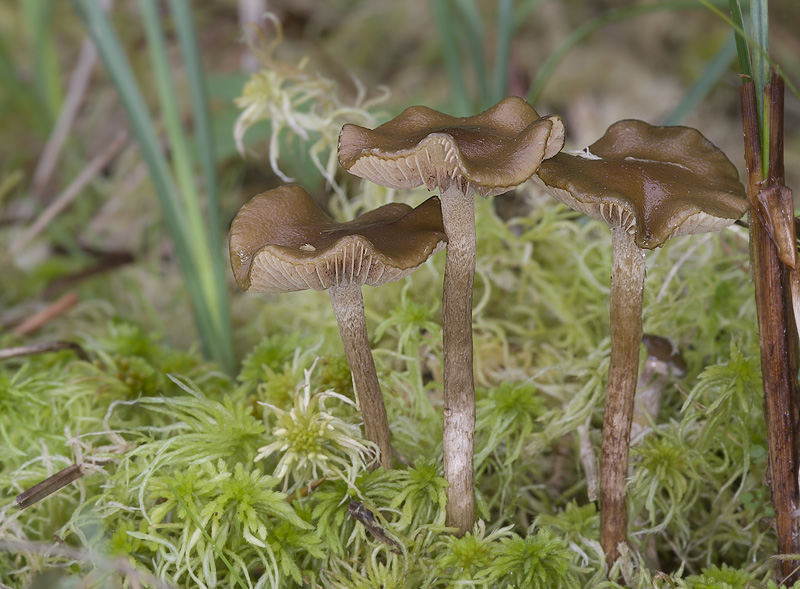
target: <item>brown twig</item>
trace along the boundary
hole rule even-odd
[[[16,497],[16,503],[20,510],[31,506],[49,496],[83,476],[84,472],[81,464],[72,464],[23,492]]]
[[[135,259],[132,253],[125,251],[118,251],[104,252],[85,247],[81,247],[85,251],[99,259],[97,264],[85,269],[69,275],[59,277],[53,280],[45,289],[42,294],[45,299],[53,296],[59,292],[83,280],[115,269],[128,264],[132,263]]]
[[[798,425],[800,421],[800,411],[798,383],[798,340],[790,298],[789,271],[780,260],[778,251],[759,215],[751,214],[752,258],[758,320],[764,390],[764,406],[768,446],[768,460],[771,482],[772,505],[776,513],[776,528],[778,539],[778,549],[781,554],[800,554],[800,521],[793,516],[800,504],[797,473],[800,455],[798,451]],[[773,73],[769,84],[765,89],[769,115],[769,165],[767,179],[763,179],[754,83],[749,82],[740,88],[745,145],[745,156],[748,173],[748,192],[754,211],[758,205],[757,195],[762,189],[783,184],[783,83],[781,78]],[[795,582],[797,561],[782,560],[781,569],[789,584]]]
[[[69,349],[75,351],[79,358],[85,361],[89,361],[89,356],[79,344],[73,342],[63,341],[51,341],[41,343],[2,349],[0,349],[0,360],[23,356],[33,355]]]
[[[74,292],[70,292],[52,303],[46,307],[23,321],[13,329],[13,333],[17,335],[29,335],[57,316],[63,314],[78,302],[78,295]]]
[[[116,156],[128,142],[126,131],[120,131],[106,148],[92,159],[83,170],[63,192],[58,195],[42,213],[17,240],[12,243],[7,254],[8,257],[14,257],[19,253],[67,207],[81,192]]]
[[[402,553],[400,545],[393,539],[388,536],[384,528],[380,526],[374,514],[361,503],[354,500],[350,500],[348,508],[348,512],[351,517],[362,524],[377,540],[387,545],[390,551],[397,555]]]
[[[67,467],[48,477],[44,480],[19,494],[14,501],[20,510],[31,506],[55,493],[85,475],[90,474],[99,468],[113,461],[109,458],[90,458]]]

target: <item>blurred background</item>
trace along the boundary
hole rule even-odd
[[[203,184],[198,181],[201,208],[213,206],[221,242],[235,213],[251,196],[284,182],[277,170],[303,184],[324,204],[332,184],[315,166],[307,146],[316,140],[312,129],[306,141],[289,131],[279,137],[279,155],[269,120],[254,120],[241,135],[244,151],[237,151],[233,129],[244,108],[235,102],[253,73],[267,66],[300,84],[324,80],[337,105],[376,104],[368,109],[378,124],[414,104],[424,104],[455,115],[475,114],[510,93],[525,96],[541,114],[559,113],[568,125],[568,148],[582,148],[599,138],[610,124],[622,118],[639,118],[654,124],[683,124],[696,127],[730,156],[744,177],[735,49],[729,25],[695,1],[565,0],[403,0],[223,0],[191,3],[196,56],[205,78],[213,160],[217,200],[202,200]],[[161,21],[166,69],[177,111],[173,116],[191,144],[186,150],[198,176],[213,165],[199,153],[194,97],[182,42],[167,2],[19,0],[0,4],[0,236],[1,260],[0,325],[9,330],[81,286],[81,299],[109,298],[120,312],[153,321],[185,303],[176,289],[181,276],[169,270],[175,241],[166,239],[152,165],[145,161],[109,67],[93,49],[86,30],[93,10],[104,8],[150,118],[151,133],[165,150],[160,157],[171,166],[180,150],[175,147],[144,22],[142,5],[154,6]],[[770,1],[771,54],[791,80],[800,81],[800,3],[793,0]],[[787,185],[800,187],[800,103],[787,92],[785,137]],[[176,314],[169,338],[194,340],[191,317]],[[320,140],[318,159],[328,163],[332,146]],[[221,258],[231,287],[221,243],[207,255]],[[337,120],[348,121],[345,110],[335,113]],[[335,181],[347,182],[334,166]],[[727,1],[714,4],[727,13]]]

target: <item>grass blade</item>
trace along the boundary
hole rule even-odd
[[[232,344],[227,296],[223,286],[227,283],[218,256],[213,253],[222,247],[218,229],[212,232],[204,219],[199,192],[196,184],[192,157],[183,128],[175,89],[171,79],[169,59],[164,39],[164,34],[155,0],[140,0],[148,46],[151,53],[151,61],[171,149],[174,175],[180,189],[182,209],[185,213],[188,225],[188,240],[194,261],[201,292],[189,294],[195,298],[201,300],[205,311],[209,316],[212,332],[203,338],[210,356],[221,363],[228,370],[233,370]]]
[[[445,67],[456,104],[456,115],[466,116],[472,110],[463,74],[463,69],[458,48],[458,40],[455,32],[452,14],[447,8],[446,4],[447,0],[433,0],[431,4],[438,31],[438,36],[442,49]]]
[[[507,94],[508,82],[508,76],[511,41],[513,34],[513,24],[514,0],[499,0],[498,14],[497,37],[494,68],[494,83],[492,91],[492,104],[496,103],[500,100]]]
[[[734,26],[734,32],[740,71],[746,78],[752,78],[752,70],[750,56],[745,36],[741,33],[744,31],[744,25],[743,16],[739,0],[729,0],[730,10],[732,19]]]
[[[218,290],[217,299],[220,311],[225,310],[219,318],[221,332],[232,334],[230,318],[226,275],[228,271],[228,265],[222,254],[223,235],[220,214],[216,152],[208,102],[208,96],[200,57],[201,53],[196,39],[194,23],[189,3],[181,0],[170,0],[170,6],[186,70],[193,115],[196,149],[203,174],[205,191],[207,202],[207,229],[208,242],[212,244],[211,253],[215,286]],[[232,341],[226,343],[232,351]]]
[[[680,103],[664,121],[664,125],[677,125],[697,106],[720,79],[728,70],[730,63],[736,55],[737,45],[733,34],[723,44],[709,62],[703,72],[689,89]]]
[[[513,20],[513,27],[516,28],[523,24],[538,7],[541,3],[541,0],[522,0],[514,11]]]
[[[759,54],[765,61],[771,67],[777,72],[784,81],[786,88],[800,101],[800,91],[783,71],[779,64],[770,58],[766,50],[760,46],[756,40],[751,36],[747,34],[743,28],[728,17],[708,0],[697,0],[698,2],[725,22],[739,35],[747,41],[748,45],[754,52]]]
[[[766,175],[769,159],[769,133],[764,96],[764,90],[769,74],[769,62],[768,57],[769,47],[768,24],[768,0],[751,0],[750,6],[751,20],[751,35],[754,39],[755,45],[760,49],[753,54],[752,59],[753,78],[755,85],[758,110],[759,130],[761,145],[763,173]]]
[[[169,0],[183,59],[185,64],[190,97],[192,105],[194,128],[198,157],[203,172],[206,195],[208,201],[209,235],[212,242],[218,243],[221,236],[221,225],[219,215],[218,180],[217,176],[215,147],[208,104],[208,98],[199,49],[194,30],[194,23],[189,3],[179,0]]]
[[[194,317],[205,353],[218,362],[228,371],[233,371],[232,348],[225,349],[230,334],[218,333],[200,277],[202,270],[193,247],[192,227],[186,217],[186,212],[182,209],[178,189],[172,176],[137,83],[121,45],[105,14],[94,0],[72,0],[93,40],[115,86],[150,174],[162,212],[167,230],[173,242],[179,265],[185,281],[190,298]]]
[[[39,96],[46,108],[48,127],[53,123],[61,107],[63,96],[58,56],[50,22],[54,4],[53,0],[23,0],[19,2],[24,24],[33,47],[33,70],[35,85]]]
[[[491,83],[488,76],[484,54],[485,33],[480,14],[473,0],[453,0],[463,19],[464,27],[458,29],[461,33],[457,41],[466,47],[474,74],[479,95],[479,105],[471,104],[470,112],[474,112],[476,106],[481,110],[490,106],[491,94]]]
[[[759,101],[759,106],[760,116],[763,117],[763,91],[768,75],[769,64],[767,58],[769,49],[768,32],[768,17],[767,0],[751,0],[750,4],[751,26],[751,35],[760,51],[755,52],[752,57],[752,73],[757,92],[756,96]]]

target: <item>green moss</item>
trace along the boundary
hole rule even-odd
[[[686,578],[687,585],[692,589],[746,589],[752,581],[754,581],[753,575],[749,574],[743,571],[724,564],[720,567],[714,566],[702,569],[701,575],[691,575]]]
[[[717,237],[676,239],[648,255],[644,330],[672,338],[687,359],[688,374],[668,389],[654,429],[632,453],[630,484],[630,550],[606,581],[596,504],[587,500],[576,429],[588,423],[597,454],[609,351],[608,297],[611,248],[608,229],[522,187],[525,215],[505,223],[494,213],[492,199],[476,199],[478,250],[473,298],[477,396],[475,468],[480,522],[471,533],[456,539],[445,530],[446,483],[441,474],[442,373],[441,286],[445,257],[440,253],[403,281],[364,291],[368,323],[395,447],[405,461],[389,472],[367,467],[374,448],[365,441],[336,324],[326,292],[237,297],[233,305],[242,318],[236,334],[243,356],[236,382],[223,376],[191,347],[166,343],[193,340],[183,294],[159,267],[117,280],[115,307],[88,304],[41,335],[77,338],[93,358],[90,364],[67,352],[0,363],[0,485],[3,490],[0,540],[50,541],[55,533],[69,546],[123,557],[137,570],[179,587],[256,585],[271,587],[598,587],[769,587],[775,534],[759,522],[771,517],[757,337],[752,292],[744,270],[749,254],[740,228]],[[342,121],[373,123],[368,109],[343,110],[332,85],[307,69],[293,65],[253,77],[242,102],[253,109],[240,121],[239,133],[268,119],[281,156],[296,146],[335,182],[335,141]],[[92,560],[64,570],[59,556],[22,550],[0,553],[0,579],[9,586],[28,586],[35,570],[65,571],[55,582],[109,578]],[[69,464],[86,457],[104,461],[102,467],[22,513],[11,508],[15,494]],[[327,203],[333,215],[343,220],[392,200],[417,202],[428,196],[424,190],[396,194],[376,186],[352,184],[347,191],[334,189]],[[42,266],[20,286],[21,271],[8,271],[2,296],[4,304],[40,292],[46,278],[68,269],[58,260]],[[354,500],[374,518],[357,521],[347,509]],[[310,143],[285,138],[307,132]],[[164,308],[175,314],[165,324]]]

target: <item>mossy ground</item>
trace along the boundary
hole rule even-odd
[[[0,334],[0,347],[64,338],[81,344],[91,359],[83,362],[68,350],[0,363],[0,583],[13,587],[135,586],[216,587],[610,587],[599,540],[597,506],[588,497],[578,427],[588,425],[590,446],[599,454],[605,375],[609,353],[608,298],[611,250],[609,230],[524,186],[513,195],[477,201],[478,245],[474,322],[478,414],[475,463],[479,521],[473,533],[457,540],[444,529],[444,481],[441,475],[441,280],[445,258],[441,253],[404,281],[364,291],[368,322],[396,449],[409,462],[389,471],[366,469],[368,451],[327,293],[247,295],[231,290],[239,371],[229,376],[202,358],[182,284],[135,150],[129,149],[27,251],[4,263],[0,286],[0,318],[9,328],[63,292],[75,292],[80,302],[30,336]],[[688,362],[687,375],[669,384],[654,429],[633,449],[629,496],[632,548],[609,576],[632,587],[741,588],[774,586],[775,538],[765,473],[766,453],[758,348],[746,229],[735,226],[718,235],[679,238],[648,255],[644,331],[671,338]],[[676,19],[646,21],[652,39],[625,29],[576,51],[616,66],[580,80],[588,65],[568,61],[543,96],[539,111],[563,113],[575,147],[591,142],[615,119],[633,115],[658,123],[703,54],[707,15],[678,28]],[[438,107],[448,99],[437,80],[437,51],[410,15],[427,9],[422,3],[394,3],[366,30],[369,3],[335,2],[314,12],[301,3],[275,4],[288,29],[281,64],[321,51],[308,37],[316,30],[324,56],[345,56],[369,89],[386,82],[393,91],[386,112],[420,101]],[[327,126],[305,143],[283,134],[281,167],[307,184],[342,219],[396,198],[415,205],[427,196],[423,190],[397,194],[335,176],[345,190],[331,192],[309,154]],[[278,183],[264,156],[270,125],[259,123],[249,145],[262,153],[245,167],[228,151],[219,156],[228,188],[222,204],[229,219],[247,198]],[[525,72],[532,55],[548,51],[563,32],[591,15],[574,3],[542,2],[541,19],[524,28],[514,52]],[[740,165],[740,140],[729,79],[690,118]],[[114,96],[104,79],[91,89],[91,109],[76,124],[77,153],[91,152],[103,123],[113,120]],[[47,134],[30,127],[15,141],[4,135],[2,179],[27,176]],[[15,495],[76,461],[88,464],[84,477],[28,509],[16,509]],[[39,207],[22,182],[8,190],[0,240],[6,250]],[[222,3],[197,15],[212,66],[229,73],[241,51],[214,54],[214,34],[235,38],[235,27],[214,22],[233,8]],[[73,276],[97,262],[87,247],[131,251],[135,262],[94,277],[53,287],[54,279]],[[372,38],[406,43],[412,50],[403,57],[364,50]],[[223,112],[214,120],[231,149],[235,110],[219,100]],[[352,499],[373,513],[376,535],[347,511]],[[655,38],[681,46],[679,63],[669,65]],[[82,159],[66,157],[62,182],[81,169]],[[217,91],[237,97],[246,78],[239,77]],[[79,26],[66,14],[63,35],[75,37]],[[330,138],[315,153],[326,168]],[[328,73],[324,59],[305,71]],[[633,90],[621,93],[620,75]],[[667,79],[655,84],[659,67]]]

